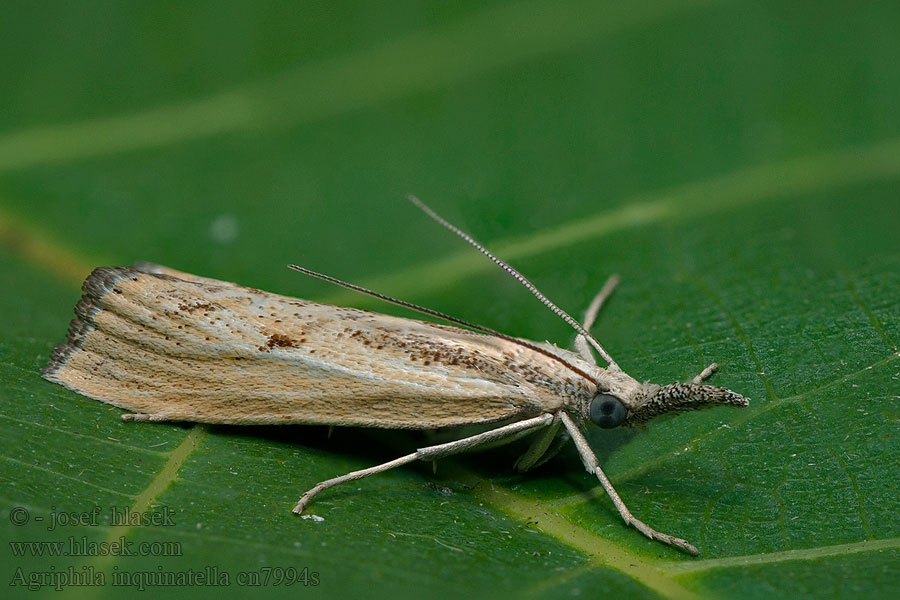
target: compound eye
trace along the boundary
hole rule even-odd
[[[622,424],[625,419],[626,413],[625,407],[619,399],[609,394],[602,393],[595,396],[591,403],[590,412],[591,421],[596,425],[602,428],[614,428]]]

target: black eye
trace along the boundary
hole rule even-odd
[[[602,428],[614,428],[622,424],[625,419],[626,411],[621,401],[616,397],[606,394],[601,393],[594,397],[591,403],[590,412],[591,421],[598,426]]]

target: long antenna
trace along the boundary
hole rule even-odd
[[[544,296],[531,282],[515,269],[495,256],[470,236],[445,220],[415,196],[407,194],[407,199],[413,203],[434,220],[459,236],[477,249],[526,287],[534,296],[588,340],[606,362],[611,370],[622,371],[617,364],[595,338],[579,323],[567,313]]]
[[[443,313],[385,295],[354,284],[292,264],[288,264],[289,268],[300,272],[373,297],[454,323],[461,326],[520,345],[557,361],[575,373],[600,386],[598,381],[584,371],[573,365],[561,357],[546,349],[521,339],[515,338],[483,326],[470,323]]]

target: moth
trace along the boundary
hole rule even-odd
[[[314,496],[326,489],[419,460],[431,461],[456,453],[531,436],[531,444],[514,466],[521,473],[544,463],[572,440],[588,472],[595,474],[625,522],[651,538],[698,555],[698,549],[683,539],[658,532],[633,516],[603,472],[583,432],[589,425],[607,428],[638,426],[664,413],[686,411],[717,405],[748,406],[748,399],[730,390],[702,383],[717,369],[714,362],[690,382],[663,385],[641,382],[624,372],[588,330],[619,279],[613,276],[593,300],[582,324],[555,305],[521,274],[415,198],[408,198],[428,215],[467,241],[531,291],[537,298],[576,330],[575,353],[550,344],[517,338],[299,267],[291,268],[455,324],[445,325],[292,298],[146,263],[125,267],[97,268],[87,278],[65,341],[54,349],[42,376],[78,393],[132,411],[121,416],[126,421],[182,421],[217,424],[313,424],[425,430],[477,424],[498,424],[495,428],[459,440],[423,448],[392,461],[320,482],[303,495],[293,510],[300,514]],[[608,364],[597,366],[592,349]]]

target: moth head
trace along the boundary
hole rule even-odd
[[[639,384],[630,390],[600,391],[591,401],[589,412],[590,420],[596,425],[602,428],[614,428],[622,425],[631,426],[643,424],[657,416],[671,412],[682,412],[696,410],[717,405],[728,405],[742,407],[748,406],[748,399],[725,388],[701,384],[687,383],[675,383],[663,386],[649,383]]]

